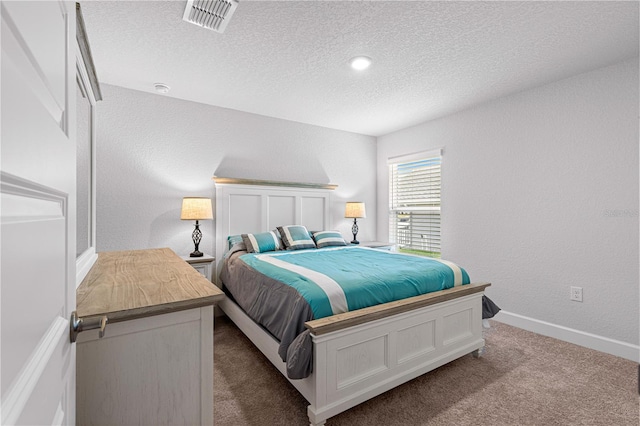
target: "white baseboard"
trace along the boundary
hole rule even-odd
[[[500,322],[529,331],[592,349],[624,358],[636,362],[640,362],[640,346],[635,345],[601,336],[542,321],[501,310],[493,319]]]

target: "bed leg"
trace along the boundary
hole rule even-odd
[[[322,420],[319,419],[320,416],[316,416],[316,414],[312,411],[311,406],[308,406],[307,411],[310,426],[321,426],[325,425],[326,419],[326,418]]]
[[[475,350],[471,353],[474,358],[479,358],[484,354],[485,350],[484,346]]]

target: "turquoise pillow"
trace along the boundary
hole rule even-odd
[[[277,229],[287,250],[294,250],[310,248],[316,248],[316,245],[305,226],[299,225],[291,225],[287,226],[277,227]]]
[[[313,237],[316,243],[317,248],[320,248],[332,246],[345,246],[347,245],[340,232],[336,231],[321,231],[313,233]]]
[[[265,233],[251,234],[242,234],[242,239],[249,253],[259,253],[271,251],[275,251],[279,249],[279,240],[274,232],[263,232]]]

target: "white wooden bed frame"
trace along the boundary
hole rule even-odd
[[[288,380],[309,401],[308,416],[311,425],[323,425],[327,419],[399,385],[471,352],[477,357],[484,344],[482,333],[482,294],[488,283],[468,285],[308,322],[306,326],[310,329],[314,346],[313,361],[313,373],[303,380]],[[227,250],[226,236],[244,233],[263,232],[281,225],[302,224],[313,230],[331,229],[331,194],[335,186],[319,186],[216,178],[216,257],[218,278],[223,257]],[[279,342],[255,323],[228,297],[218,305],[267,358],[286,376],[286,366],[277,353]]]

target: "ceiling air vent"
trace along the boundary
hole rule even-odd
[[[184,11],[183,20],[208,29],[221,33],[223,33],[230,19],[238,6],[238,0],[188,0]]]

